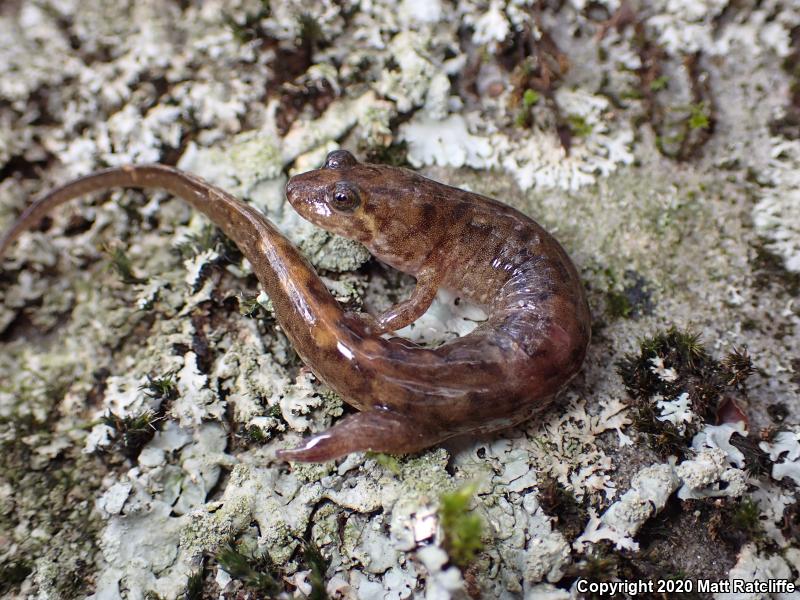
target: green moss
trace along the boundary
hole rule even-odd
[[[303,43],[312,46],[324,40],[324,33],[322,28],[318,21],[310,14],[302,14],[298,20],[300,28],[300,38]]]
[[[663,457],[674,456],[682,456],[687,448],[688,437],[669,421],[662,421],[657,418],[659,416],[653,404],[648,404],[637,407],[633,416],[632,423],[635,429],[646,436],[649,446],[659,455]]]
[[[586,137],[592,133],[592,127],[583,116],[577,115],[568,115],[567,120],[572,134],[579,137]]]
[[[131,261],[121,246],[116,245],[112,246],[108,245],[103,248],[109,260],[109,268],[116,272],[122,282],[129,285],[146,283],[148,279],[139,277],[134,274]]]
[[[667,88],[669,79],[665,74],[653,80],[650,84],[650,91],[657,92],[663,90]]]
[[[241,261],[241,254],[233,242],[223,234],[221,230],[211,223],[206,223],[198,233],[192,233],[186,236],[180,243],[176,244],[174,248],[181,258],[185,260],[194,258],[208,251],[215,251],[219,256],[216,262],[229,262],[233,263]]]
[[[532,89],[529,88],[524,91],[522,98],[522,103],[524,108],[528,109],[537,104],[541,98],[539,93]]]
[[[268,440],[270,436],[261,428],[257,426],[253,425],[246,428],[245,433],[248,439],[252,442],[259,444],[263,444]]]
[[[710,129],[710,115],[707,103],[703,102],[699,102],[690,106],[690,111],[688,121],[689,128],[692,130],[703,129]]]
[[[761,512],[757,503],[747,495],[739,498],[709,498],[684,501],[683,506],[684,510],[696,514],[696,523],[701,523],[708,532],[710,539],[716,543],[724,545],[734,552],[738,551],[744,544],[752,542],[761,545],[765,542],[765,532],[761,523]]]
[[[633,306],[625,294],[614,290],[608,290],[606,294],[607,312],[613,318],[629,318],[633,310]]]
[[[12,590],[22,584],[31,573],[33,569],[29,562],[25,560],[14,560],[0,566],[0,594],[10,594]]]
[[[743,497],[733,510],[731,516],[731,524],[738,529],[747,533],[752,537],[763,533],[760,520],[760,510],[756,502],[748,497]]]
[[[376,462],[396,476],[400,476],[402,469],[400,461],[397,457],[391,455],[378,452],[370,452],[365,453],[367,458],[375,460]]]
[[[410,166],[408,159],[408,143],[404,141],[394,142],[387,146],[370,146],[363,149],[365,160],[367,162],[382,164],[398,167],[406,167]]]
[[[201,600],[203,596],[203,587],[204,573],[203,569],[199,569],[190,575],[187,582],[187,588],[184,596],[185,600]]]
[[[601,542],[588,551],[585,558],[573,564],[567,571],[567,577],[585,579],[591,582],[607,582],[623,580],[636,581],[634,580],[648,581],[688,579],[690,576],[674,566],[670,557],[661,557],[659,553],[646,550],[633,554],[619,553],[612,549],[608,542]],[[679,594],[682,600],[700,600],[706,598],[693,591]],[[599,600],[610,597],[596,592],[581,596],[589,600]],[[677,595],[670,595],[665,597],[677,597]]]
[[[251,591],[264,594],[270,597],[281,592],[283,588],[280,584],[281,574],[267,552],[256,555],[248,555],[240,551],[232,544],[228,544],[218,551],[215,557],[220,566],[233,578],[239,580]]]
[[[616,555],[605,545],[594,545],[586,554],[586,558],[571,565],[567,573],[568,577],[582,578],[592,582],[598,582],[609,581],[618,578],[620,566],[620,558]]]
[[[269,310],[260,303],[259,299],[261,294],[241,291],[236,294],[236,298],[238,302],[239,311],[240,315],[250,318],[262,318],[270,315]]]
[[[526,110],[522,110],[517,113],[515,117],[514,122],[515,126],[519,128],[529,128],[532,124],[532,120],[530,111]]]
[[[215,554],[215,558],[220,567],[234,579],[239,580],[249,592],[255,593],[258,597],[273,598],[284,592],[284,579],[287,574],[286,565],[277,565],[268,552],[253,553],[244,551],[234,543],[228,543]],[[299,567],[309,571],[308,580],[311,586],[311,592],[305,597],[309,600],[328,600],[325,576],[330,563],[313,542],[295,538],[299,542],[300,554]]]
[[[640,352],[626,355],[618,364],[618,370],[632,399],[634,426],[646,435],[652,448],[662,456],[673,454],[682,456],[691,438],[702,426],[703,422],[715,422],[717,411],[725,395],[744,389],[745,383],[752,370],[749,357],[744,350],[734,350],[720,362],[712,358],[705,349],[698,334],[673,327],[640,341]],[[658,395],[666,399],[674,399],[683,393],[689,394],[691,410],[701,419],[684,425],[683,431],[670,422],[660,420],[653,398]],[[672,369],[676,376],[670,380],[663,379],[654,368],[654,360],[663,364],[663,369]]]
[[[328,600],[329,597],[326,590],[325,574],[329,566],[329,561],[325,559],[318,547],[311,541],[302,541],[302,551],[304,567],[309,569],[310,573],[308,579],[311,586],[311,592],[307,595],[308,600]]]
[[[234,36],[242,45],[266,36],[261,27],[261,21],[267,18],[271,15],[271,8],[269,0],[261,0],[260,5],[256,11],[252,14],[247,14],[243,20],[235,18],[228,14],[222,16],[223,21],[231,30]]]
[[[441,494],[439,501],[439,516],[442,529],[444,533],[444,546],[452,562],[462,568],[469,564],[475,556],[484,547],[481,538],[483,527],[482,518],[468,509],[477,488],[476,483],[470,483],[450,492]]]
[[[749,376],[754,372],[754,368],[746,346],[739,348],[733,348],[731,352],[722,360],[722,365],[730,374],[730,378],[726,385],[731,385],[740,389],[743,389]]]
[[[541,508],[549,515],[555,518],[555,525],[564,535],[568,540],[574,540],[582,533],[588,517],[587,511],[577,499],[572,491],[565,488],[554,478],[545,475],[540,478],[537,486]]]
[[[641,90],[633,88],[635,89],[630,89],[623,91],[620,95],[620,99],[625,100],[641,100],[644,96]]]
[[[170,371],[161,376],[154,377],[148,374],[147,377],[147,383],[140,386],[139,389],[143,391],[148,397],[161,400],[174,400],[177,396],[177,383],[175,379],[177,371]]]
[[[652,314],[653,307],[651,286],[647,280],[633,270],[627,270],[621,279],[608,267],[601,271],[606,280],[607,289],[605,293],[606,308],[605,312],[611,319],[628,318],[634,318],[644,314]]]
[[[138,457],[142,449],[153,437],[156,431],[155,423],[159,418],[153,410],[146,410],[138,414],[120,417],[110,412],[103,416],[102,423],[114,430],[114,438],[115,446],[128,458],[132,460]]]

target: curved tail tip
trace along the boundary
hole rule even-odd
[[[275,455],[277,460],[296,462],[322,462],[329,461],[349,453],[349,451],[340,448],[336,448],[336,444],[331,442],[332,437],[329,433],[325,432],[306,439],[299,445],[293,448],[288,449],[278,450]]]
[[[356,452],[369,450],[394,454],[405,454],[418,451],[434,444],[449,436],[440,429],[431,429],[405,415],[385,410],[368,410],[345,417],[328,430],[305,439],[300,445],[295,448],[277,451],[276,456],[278,460],[305,462],[322,462],[332,460]]]

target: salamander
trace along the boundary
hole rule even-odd
[[[239,247],[273,304],[277,321],[303,361],[317,377],[357,410],[294,448],[278,451],[278,459],[297,461],[325,461],[365,449],[395,454],[414,453],[462,433],[481,434],[513,426],[545,410],[560,389],[580,370],[590,339],[590,312],[580,277],[563,247],[537,223],[520,212],[496,200],[430,180],[410,170],[359,162],[348,150],[332,151],[321,168],[291,177],[286,186],[287,200],[302,217],[326,230],[363,243],[377,259],[416,278],[416,285],[409,297],[377,316],[344,311],[304,256],[258,210],[196,176],[159,164],[117,167],[91,174],[63,185],[32,204],[0,240],[0,259],[20,233],[32,227],[56,206],[90,192],[119,187],[166,190],[202,212]],[[485,308],[489,317],[470,333],[431,349],[390,334],[416,320],[427,310],[440,287],[452,290]]]

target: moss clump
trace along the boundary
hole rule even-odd
[[[746,395],[746,381],[753,369],[746,349],[734,350],[720,362],[708,354],[697,334],[672,327],[640,342],[640,352],[626,355],[618,364],[618,370],[631,397],[634,411],[634,424],[638,430],[646,435],[651,447],[663,457],[674,455],[681,457],[689,441],[705,422],[716,422],[717,411],[733,393]],[[660,420],[655,398],[660,397],[667,400],[675,399],[684,393],[688,394],[690,411],[699,418],[679,427],[667,420]],[[664,376],[667,371],[671,376]]]
[[[621,557],[616,555],[604,545],[595,545],[586,554],[585,559],[579,561],[570,566],[566,575],[567,578],[580,578],[595,582],[611,581],[619,576],[619,572]]]
[[[730,374],[730,378],[725,385],[732,386],[744,391],[746,381],[754,371],[754,368],[746,346],[740,349],[734,348],[722,361],[721,365]]]
[[[311,585],[311,592],[307,595],[308,600],[328,600],[329,597],[326,590],[325,574],[329,566],[329,561],[325,559],[318,547],[311,541],[302,541],[302,557],[305,568],[310,569],[309,582]]]
[[[238,310],[240,315],[249,318],[262,318],[270,316],[270,314],[264,306],[259,301],[260,294],[242,291],[236,294],[236,298],[238,302]]]
[[[147,375],[147,382],[139,387],[148,397],[164,401],[174,400],[177,396],[177,385],[176,378],[177,371],[171,371],[161,376],[155,376]]]
[[[760,510],[756,502],[747,497],[743,497],[732,510],[731,519],[731,523],[734,527],[751,535],[751,536],[762,533],[760,518]]]
[[[384,468],[396,476],[400,476],[402,472],[402,469],[400,461],[397,457],[391,455],[378,452],[367,452],[366,457],[375,461]]]
[[[215,557],[218,563],[231,577],[240,581],[250,590],[271,597],[283,591],[280,581],[280,572],[267,552],[256,555],[249,555],[242,552],[232,544],[228,544],[218,551]]]
[[[143,284],[147,282],[147,278],[140,278],[134,274],[132,264],[130,259],[121,246],[107,246],[103,249],[109,260],[109,268],[116,272],[122,282],[129,285],[139,284]]]
[[[239,14],[234,15],[224,14],[222,17],[223,22],[230,28],[235,38],[242,44],[246,44],[255,40],[268,38],[261,24],[263,20],[268,18],[272,13],[269,0],[262,0],[256,10],[251,13],[244,11],[244,17]]]
[[[203,569],[199,569],[191,574],[187,582],[187,588],[184,596],[185,600],[200,600],[203,596],[203,585],[204,573]]]
[[[541,97],[539,93],[532,89],[529,88],[524,91],[522,98],[522,104],[525,109],[529,109],[538,103]]]
[[[653,80],[650,84],[649,88],[652,92],[656,92],[664,90],[668,87],[669,80],[666,75],[661,75]]]
[[[208,251],[214,251],[220,257],[214,261],[218,264],[225,263],[239,263],[243,257],[236,245],[217,227],[210,223],[204,225],[199,232],[190,234],[174,247],[175,251],[183,260],[192,259]]]
[[[245,428],[245,435],[249,441],[257,444],[262,445],[268,441],[270,436],[265,430],[260,427],[252,425]]]
[[[159,418],[153,410],[146,410],[138,414],[121,417],[109,412],[102,418],[102,422],[114,431],[114,446],[126,457],[132,460],[136,459],[145,445],[152,439],[156,431],[155,423]]]
[[[570,541],[576,539],[582,532],[588,517],[586,509],[577,499],[574,493],[560,485],[556,479],[544,475],[540,480],[538,486],[540,504],[545,513],[555,518],[555,526]]]
[[[584,117],[579,115],[567,115],[567,121],[571,131],[574,136],[581,137],[588,137],[592,131],[592,125],[588,123]]]
[[[241,582],[247,591],[255,593],[258,597],[273,598],[285,592],[285,568],[276,564],[268,552],[254,553],[244,552],[232,542],[221,548],[214,556],[217,562],[232,578]],[[300,556],[298,562],[301,570],[309,569],[308,582],[311,586],[310,594],[303,596],[309,600],[328,600],[325,575],[330,564],[313,541],[298,539]]]
[[[0,565],[0,595],[10,594],[12,590],[22,584],[32,571],[32,566],[26,560],[12,560],[11,562]]]
[[[712,541],[723,544],[733,551],[737,551],[743,545],[748,542],[763,543],[765,539],[765,533],[761,524],[761,512],[756,502],[749,497],[745,496],[740,498],[727,498],[692,500],[685,502],[685,509],[693,511],[697,516],[696,521],[707,528]]]
[[[710,114],[708,106],[706,102],[700,102],[690,106],[689,109],[688,125],[691,130],[704,129],[710,129]]]
[[[617,553],[606,541],[593,547],[587,554],[585,559],[575,563],[567,570],[567,580],[583,579],[593,582],[608,582],[622,580],[641,580],[645,581],[666,580],[685,580],[691,576],[677,568],[655,551],[644,550],[636,554]],[[706,597],[693,591],[679,594],[680,598],[690,600],[701,599]],[[587,593],[584,597],[588,600],[608,598],[608,594],[603,596],[598,593]]]
[[[649,282],[635,271],[627,269],[621,279],[610,269],[605,269],[603,273],[605,277],[608,287],[605,293],[606,312],[611,319],[628,318],[635,318],[644,314],[651,314],[653,310],[652,290]]]
[[[366,162],[370,162],[375,163],[398,167],[406,167],[410,166],[408,159],[408,145],[406,141],[394,142],[387,146],[376,145],[367,147],[363,149]]]
[[[463,486],[451,492],[443,493],[439,499],[439,517],[444,536],[444,546],[452,562],[463,569],[483,547],[481,538],[483,526],[481,518],[469,510],[469,505],[478,487],[474,482]]]

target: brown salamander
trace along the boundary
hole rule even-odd
[[[363,243],[380,260],[417,278],[411,296],[377,317],[344,312],[307,261],[270,221],[249,205],[197,177],[163,165],[128,166],[101,171],[67,183],[32,204],[0,241],[0,259],[21,232],[31,227],[56,206],[86,193],[117,187],[163,189],[179,197],[210,218],[241,249],[273,303],[277,320],[297,351],[316,376],[360,411],[338,421],[331,429],[308,438],[297,448],[278,452],[279,459],[320,462],[364,449],[399,454],[417,451],[461,433],[493,431],[520,423],[546,408],[558,390],[580,369],[590,337],[590,313],[576,269],[559,243],[534,221],[503,203],[436,182],[404,169],[360,163],[346,150],[330,152],[322,168],[292,177],[285,188],[289,202],[303,217],[325,229]],[[452,289],[487,308],[489,318],[471,333],[435,348],[424,348],[402,338],[381,336],[413,322],[425,312],[440,287]]]

